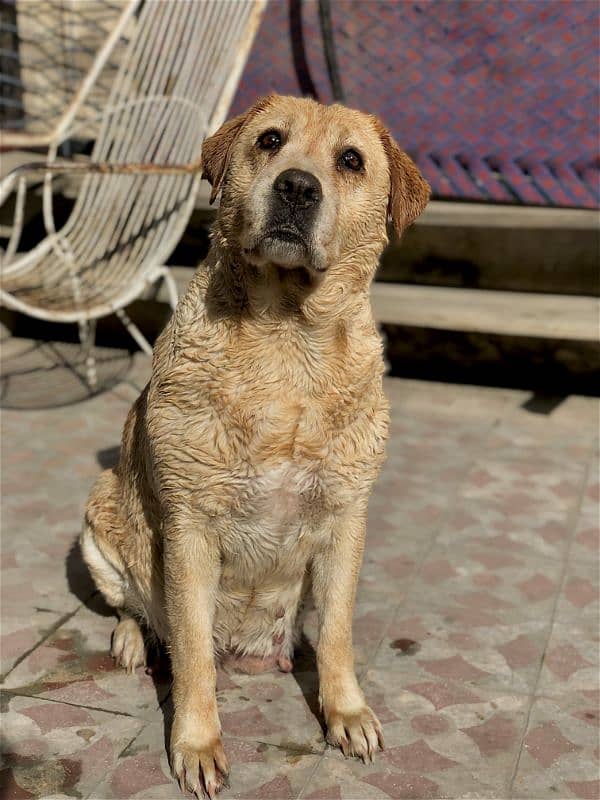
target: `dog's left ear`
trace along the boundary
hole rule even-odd
[[[398,236],[424,211],[430,197],[431,188],[411,158],[401,149],[381,122],[376,118],[375,122],[388,159],[390,178],[390,191],[388,203],[388,215],[395,231]]]
[[[201,154],[202,166],[202,178],[207,179],[212,187],[209,203],[213,203],[222,185],[230,159],[233,146],[245,124],[250,118],[264,109],[270,102],[273,96],[267,96],[260,99],[249,109],[245,112],[224,123],[215,133],[203,142]]]

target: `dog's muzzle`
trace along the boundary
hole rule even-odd
[[[283,242],[302,244],[306,245],[309,236],[322,200],[322,189],[320,181],[311,173],[297,169],[286,169],[275,180],[272,187],[270,209],[267,228],[270,236]]]
[[[321,183],[315,175],[303,170],[293,168],[282,171],[274,180],[269,194],[268,209],[264,225],[256,247],[252,252],[262,258],[287,268],[305,267],[321,273],[325,268],[322,257],[316,250],[314,240],[314,231],[319,210],[322,204],[323,194]]]

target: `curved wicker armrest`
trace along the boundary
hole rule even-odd
[[[132,174],[171,174],[175,175],[194,174],[202,170],[200,159],[186,164],[126,163],[60,161],[52,162],[31,162],[20,165],[9,172],[0,182],[0,205],[1,207],[13,190],[19,179],[32,175],[63,174],[67,173],[84,175],[89,174],[115,175]]]
[[[46,176],[50,174],[77,174],[86,175],[90,174],[113,175],[166,174],[177,175],[194,174],[200,172],[202,168],[200,159],[186,164],[128,163],[58,161],[48,162],[30,162],[20,165],[9,172],[0,182],[0,207],[4,204],[15,188],[17,193],[13,226],[7,247],[1,252],[0,266],[7,267],[15,255],[21,237],[25,203],[27,178],[35,175]]]

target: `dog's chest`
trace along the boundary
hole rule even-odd
[[[255,415],[255,424],[251,430],[247,444],[247,458],[251,468],[243,486],[243,506],[247,511],[283,524],[329,506],[335,501],[330,476],[331,469],[330,434],[327,423],[320,411],[292,398],[267,401]]]
[[[321,464],[304,459],[289,458],[261,465],[253,476],[249,477],[243,489],[243,506],[239,512],[239,518],[257,518],[284,532],[297,525],[310,520],[329,510],[334,497],[327,479],[327,471]]]
[[[293,575],[302,574],[306,561],[327,535],[327,521],[330,517],[327,507],[327,490],[319,470],[308,465],[300,465],[291,460],[283,460],[262,468],[239,485],[232,511],[222,522],[220,544],[225,558],[225,574],[231,572],[231,577],[252,576],[267,572],[279,572]]]
[[[246,552],[252,558],[279,559],[292,549],[312,550],[322,534],[325,519],[343,502],[342,491],[335,481],[330,444],[331,438],[327,423],[319,409],[304,404],[290,394],[287,398],[273,398],[252,411],[252,427],[247,429],[247,438],[239,454],[246,465],[231,483],[231,504],[224,544],[229,544],[232,553]]]

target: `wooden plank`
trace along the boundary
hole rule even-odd
[[[378,322],[427,328],[584,341],[600,341],[600,300],[592,297],[548,294],[490,291],[384,283],[374,283],[372,289],[372,301],[375,318]]]
[[[461,227],[535,229],[547,229],[600,230],[600,214],[594,210],[578,209],[565,209],[503,205],[499,204],[460,203],[448,201],[431,201],[424,212],[414,224],[420,226]],[[209,205],[210,186],[203,180],[200,187],[194,206],[210,215],[215,215],[219,205],[218,199],[213,206]]]
[[[599,229],[600,214],[593,210],[535,207],[444,201],[431,201],[424,212],[415,224],[422,225],[456,227],[477,227],[531,229],[561,228],[566,229]]]
[[[378,322],[427,328],[587,341],[600,341],[600,300],[593,297],[442,288],[386,283],[373,283],[371,293],[374,315]],[[181,298],[194,273],[193,268],[174,266],[170,268]],[[161,286],[156,299],[166,302],[166,293]]]

